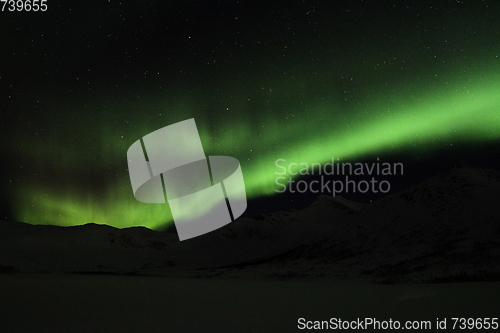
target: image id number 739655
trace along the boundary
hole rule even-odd
[[[2,11],[8,11],[12,12],[16,11],[20,12],[22,11],[26,12],[35,11],[33,12],[42,11],[47,11],[48,9],[47,0],[0,0],[2,4]]]

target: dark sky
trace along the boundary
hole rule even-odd
[[[313,193],[272,195],[278,189],[275,160],[284,159],[286,163],[328,163],[333,157],[350,163],[403,162],[405,175],[381,177],[391,182],[391,193],[455,166],[461,160],[470,165],[499,169],[500,111],[500,33],[498,1],[170,1],[48,1],[46,12],[10,11],[7,4],[0,17],[0,112],[2,170],[0,217],[37,224],[71,225],[95,222],[121,227],[136,225],[158,228],[170,220],[167,206],[142,204],[134,200],[127,169],[126,153],[129,145],[152,131],[189,118],[195,118],[206,155],[230,155],[240,160],[249,201],[248,214],[304,206],[312,200]],[[375,193],[341,195],[365,202],[379,198]]]

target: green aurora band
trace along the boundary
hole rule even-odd
[[[167,204],[145,204],[135,200],[130,184],[126,160],[127,149],[133,142],[146,134],[162,127],[194,116],[206,155],[226,155],[236,157],[241,163],[248,198],[270,195],[277,189],[275,182],[277,168],[274,163],[278,159],[300,163],[325,163],[336,157],[345,160],[396,150],[412,151],[438,149],[439,144],[467,142],[497,142],[500,138],[500,70],[491,68],[487,71],[480,70],[472,77],[444,80],[416,91],[399,91],[397,97],[381,88],[376,96],[392,96],[376,100],[372,98],[362,99],[356,104],[355,111],[346,115],[337,111],[342,103],[320,103],[308,106],[307,110],[290,108],[284,113],[269,112],[252,122],[247,112],[242,112],[239,122],[219,121],[211,125],[205,113],[196,110],[201,105],[164,100],[155,110],[168,109],[170,101],[172,112],[152,121],[138,122],[124,129],[112,131],[107,127],[94,135],[96,142],[66,142],[60,138],[35,143],[24,152],[42,172],[53,169],[60,173],[61,184],[46,183],[26,184],[16,189],[16,220],[35,224],[49,224],[65,226],[79,225],[91,222],[119,227],[143,226],[160,230],[173,221]],[[244,104],[235,102],[229,109],[245,109]],[[85,186],[87,182],[101,184],[98,191],[92,186]],[[95,180],[93,174],[103,171],[102,180]],[[211,207],[199,204],[197,213]],[[89,146],[101,145],[90,153]],[[104,123],[115,121],[107,118]],[[270,105],[271,110],[279,105]],[[53,161],[58,161],[55,167]]]

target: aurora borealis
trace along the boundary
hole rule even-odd
[[[277,158],[302,163],[324,163],[335,157],[352,161],[369,156],[388,155],[405,163],[457,147],[464,154],[451,161],[427,161],[452,165],[480,147],[500,143],[500,29],[497,16],[500,5],[497,1],[438,1],[401,3],[353,1],[272,1],[182,2],[178,3],[111,1],[105,3],[49,3],[47,13],[2,13],[0,100],[2,139],[0,149],[3,158],[1,218],[38,224],[77,225],[92,222],[120,227],[143,226],[160,229],[172,219],[165,205],[140,203],[134,199],[127,170],[126,153],[129,146],[144,135],[165,126],[194,117],[206,155],[229,155],[240,160],[248,199],[274,196]],[[500,166],[497,147],[486,158],[492,166]]]

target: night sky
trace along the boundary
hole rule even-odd
[[[300,163],[327,163],[334,157],[351,162],[395,161],[405,164],[404,175],[393,182],[391,193],[453,167],[460,161],[486,168],[500,168],[500,3],[495,1],[166,1],[47,1],[47,12],[0,12],[0,112],[2,171],[0,177],[0,218],[37,224],[76,225],[92,222],[120,227],[143,226],[160,229],[172,221],[166,205],[140,203],[134,199],[127,167],[126,150],[139,138],[162,127],[194,117],[206,155],[228,155],[240,160],[249,202],[247,214],[302,207],[312,200],[311,195],[275,195],[276,159]],[[367,202],[379,197],[367,194],[354,199]]]

